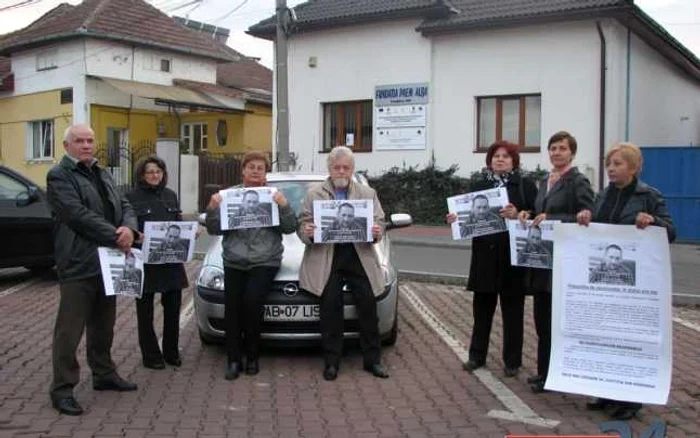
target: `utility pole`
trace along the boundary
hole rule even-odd
[[[289,23],[289,17],[286,0],[276,0],[276,15],[277,19],[275,49],[276,98],[277,120],[276,126],[277,168],[278,171],[289,171],[289,122],[288,99],[288,61],[287,38],[287,31]]]

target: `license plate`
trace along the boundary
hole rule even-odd
[[[319,305],[265,305],[264,317],[264,321],[316,321],[320,319],[320,309]]]

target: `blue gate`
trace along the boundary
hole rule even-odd
[[[700,243],[700,227],[697,223],[700,218],[700,175],[698,175],[700,168],[700,148],[688,147],[642,147],[644,161],[641,179],[660,190],[666,199],[668,209],[676,225],[678,234],[678,241]]]

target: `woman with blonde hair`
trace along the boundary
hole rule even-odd
[[[605,164],[610,184],[597,195],[592,210],[584,209],[577,214],[577,223],[587,226],[591,222],[613,224],[634,225],[643,230],[648,225],[666,227],[669,242],[673,242],[677,234],[671,217],[666,209],[664,198],[659,191],[638,179],[643,163],[643,158],[639,147],[631,143],[617,143],[606,153]],[[642,404],[601,398],[596,398],[587,403],[588,410],[605,410],[613,419],[626,420],[633,418],[641,408]]]

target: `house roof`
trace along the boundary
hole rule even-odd
[[[417,30],[427,35],[533,24],[580,19],[614,18],[630,29],[647,43],[694,78],[700,81],[700,60],[691,52],[630,0],[335,0],[310,0],[293,8],[297,18],[291,31],[300,33],[326,28],[413,17],[423,19]],[[262,38],[275,39],[276,18],[273,16],[250,27],[246,33]]]
[[[25,28],[0,37],[0,55],[7,55],[17,51],[68,39],[88,37],[119,41],[205,57],[221,61],[237,61],[231,54],[205,35],[176,23],[172,18],[143,0],[85,0],[77,5],[61,4],[44,15]]]
[[[293,8],[296,18],[294,25],[298,31],[302,31],[333,27],[346,24],[355,24],[386,19],[407,18],[423,18],[448,15],[451,9],[447,0],[310,0]],[[272,16],[250,27],[247,32],[251,35],[267,39],[274,39],[276,30],[276,17]]]

